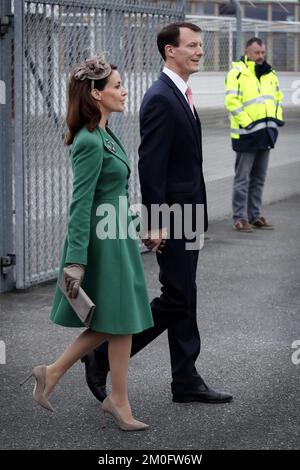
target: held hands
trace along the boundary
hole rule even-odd
[[[81,284],[84,274],[84,266],[76,264],[70,264],[66,266],[65,271],[65,279],[67,292],[69,297],[72,298],[76,298],[78,294],[79,288]]]
[[[154,252],[162,253],[162,251],[161,251],[164,247],[166,242],[167,234],[167,228],[160,228],[162,229],[151,230],[150,229],[142,239],[143,242],[148,249]]]

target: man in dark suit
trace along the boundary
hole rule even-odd
[[[139,148],[139,171],[143,204],[149,211],[153,204],[178,204],[182,207],[188,203],[192,209],[192,220],[194,224],[197,204],[204,206],[204,230],[207,230],[206,197],[205,185],[202,170],[202,150],[200,121],[192,102],[191,91],[187,84],[189,76],[199,70],[199,64],[203,53],[199,27],[193,24],[181,22],[168,25],[159,32],[157,39],[158,48],[165,62],[165,66],[159,78],[146,93],[141,106],[140,115],[141,144]],[[151,250],[157,252],[157,259],[160,269],[159,279],[162,285],[161,295],[150,302],[155,326],[133,336],[132,356],[167,329],[171,361],[173,402],[187,402],[196,401],[214,403],[225,403],[233,400],[231,395],[213,390],[205,384],[195,367],[195,362],[200,352],[200,337],[197,325],[196,312],[197,289],[196,276],[199,248],[187,249],[187,240],[184,236],[180,238],[174,237],[174,226],[170,225],[167,239],[166,227],[160,225],[153,227],[149,218],[150,225],[143,241]],[[85,363],[87,383],[96,398],[102,401],[106,394],[106,379],[109,368],[107,356],[107,347],[103,345],[82,359]]]

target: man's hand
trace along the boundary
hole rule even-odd
[[[84,274],[84,266],[76,264],[71,264],[66,266],[64,270],[65,272],[66,287],[67,293],[70,298],[76,298],[78,294],[79,288],[81,284]]]
[[[167,228],[160,228],[162,229],[153,230],[149,230],[146,235],[142,238],[142,240],[146,247],[152,251],[155,252],[161,253],[166,241],[167,235]]]

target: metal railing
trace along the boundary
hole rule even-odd
[[[13,170],[12,151],[13,129],[11,124],[13,119],[12,110],[12,79],[13,35],[11,9],[11,2],[8,0],[2,0],[0,4],[0,106],[0,292],[13,289],[14,284],[13,267],[14,257],[11,255],[14,253],[13,212]]]
[[[286,22],[263,21],[248,19],[242,19],[242,36],[240,40],[243,49],[247,40],[253,36],[259,37],[265,42],[267,49],[267,59],[274,67],[278,71],[288,71],[295,72],[300,70],[300,22]],[[232,17],[198,16],[188,15],[188,20],[199,25],[203,32],[204,56],[201,63],[201,71],[227,71],[231,66],[231,62],[237,59],[235,52],[237,36],[236,29],[236,19]]]

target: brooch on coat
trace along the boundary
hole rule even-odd
[[[108,139],[105,139],[105,143],[106,143],[108,149],[111,151],[115,153],[116,151],[116,147],[114,143]]]

